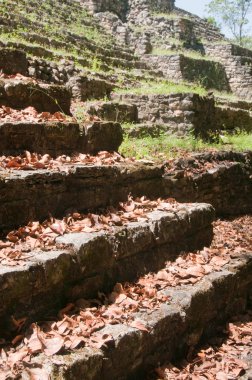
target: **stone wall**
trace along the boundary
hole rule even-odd
[[[181,54],[177,55],[146,55],[143,59],[148,65],[163,72],[164,76],[168,79],[177,80],[183,80],[191,82],[195,82],[201,85],[206,88],[214,88],[221,91],[229,91],[229,85],[225,70],[222,64],[214,61],[210,61],[202,59],[197,59],[191,58]]]
[[[128,37],[135,34],[134,28],[143,29],[152,36],[152,40],[156,40],[160,39],[161,43],[165,39],[174,38],[181,39],[191,46],[197,44],[199,39],[205,39],[211,41],[219,40],[223,38],[218,29],[214,27],[198,17],[174,7],[174,0],[159,0],[154,2],[153,0],[129,0],[125,1],[121,0],[81,0],[82,4],[98,17],[101,24],[122,42],[130,44],[134,38]],[[159,15],[157,14],[166,13],[168,14],[175,10],[177,17],[171,18]],[[135,47],[135,43],[131,46]],[[141,50],[145,53],[144,49]]]
[[[210,41],[219,41],[224,39],[224,35],[220,32],[220,29],[207,22],[207,21],[191,13],[177,7],[175,7],[174,10],[176,14],[180,17],[185,18],[187,18],[188,22],[188,25],[191,24],[191,27],[194,31],[194,35],[199,39],[204,39]]]
[[[150,12],[171,12],[174,8],[175,0],[155,0],[157,1],[149,0],[80,0],[80,3],[88,9],[92,13],[107,12],[113,12],[123,20],[127,20],[126,19],[129,12],[130,14],[132,9],[135,14],[140,11],[146,10]],[[130,17],[133,18],[133,12]]]
[[[215,111],[215,116],[216,124],[219,129],[229,132],[233,133],[234,131],[238,132],[241,131],[245,131],[251,133],[252,131],[252,111],[242,109],[222,106],[216,106]]]
[[[252,153],[244,154],[228,152],[219,152],[221,153],[198,154],[193,158],[187,159],[179,158],[173,165],[172,170],[165,175],[164,179],[167,195],[174,197],[181,202],[206,202],[212,204],[215,208],[218,215],[238,215],[244,213],[246,214],[252,212],[252,204],[251,200],[252,188]],[[186,174],[188,170],[196,169],[206,162],[214,162],[213,168],[191,176]],[[173,170],[175,166],[177,170]]]
[[[123,102],[136,105],[138,110],[138,119],[139,123],[167,125],[166,130],[171,133],[175,133],[181,136],[188,134],[193,130],[196,134],[205,138],[209,130],[215,130],[215,121],[213,116],[215,112],[214,98],[200,97],[198,94],[186,94],[154,95],[135,95],[129,94],[117,96],[114,95],[113,98]]]
[[[205,44],[204,47],[206,54],[213,57],[222,63],[225,68],[229,83],[231,89],[233,93],[243,98],[252,99],[252,51],[240,47],[232,44]]]
[[[80,3],[84,6],[92,13],[107,12],[107,11],[115,13],[117,16],[123,20],[125,20],[128,9],[128,1],[126,0],[80,0]]]
[[[235,108],[235,103],[230,105],[224,103],[219,105],[216,102],[214,97],[203,97],[196,94],[182,94],[158,95],[135,95],[131,94],[119,95],[112,94],[112,98],[117,101],[136,106],[138,113],[138,120],[123,120],[138,122],[130,132],[132,136],[153,135],[157,135],[162,131],[166,133],[175,133],[180,137],[192,132],[197,136],[209,139],[213,135],[222,131],[234,132],[240,130],[250,132],[252,131],[252,113],[250,109]],[[101,109],[97,109],[96,114],[101,116],[105,112],[101,105]],[[112,110],[108,115],[113,116]],[[112,122],[117,119],[111,118]],[[238,101],[237,105],[240,105]]]
[[[28,73],[28,60],[26,55],[23,51],[19,50],[15,50],[7,48],[3,48],[0,52],[0,72],[2,71],[7,74],[14,74],[19,73],[23,75],[27,75]]]
[[[59,64],[39,58],[30,58],[29,63],[28,72],[31,77],[44,81],[51,83],[60,84],[65,84],[73,76],[75,76],[80,73],[80,70],[76,68],[73,63],[62,60]]]

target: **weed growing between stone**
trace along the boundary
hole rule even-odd
[[[134,157],[137,159],[144,159],[163,162],[163,160],[177,157],[186,154],[190,155],[190,152],[217,151],[229,150],[240,151],[252,150],[252,134],[241,133],[236,135],[225,135],[221,136],[218,143],[209,143],[191,136],[180,138],[173,135],[168,135],[162,134],[158,137],[152,137],[132,138],[126,135],[120,149],[121,154],[126,157]],[[125,127],[129,129],[129,123]]]

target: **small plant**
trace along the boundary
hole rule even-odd
[[[92,65],[91,67],[92,71],[97,72],[101,71],[101,67],[102,63],[101,60],[98,59],[97,56],[94,56],[92,60]]]

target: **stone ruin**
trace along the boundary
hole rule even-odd
[[[110,49],[77,34],[65,35],[65,44],[76,44],[81,52],[76,66],[76,57],[57,61],[50,47],[62,46],[60,41],[30,32],[28,42],[0,41],[0,106],[7,114],[7,119],[0,113],[0,232],[9,238],[0,241],[0,351],[0,378],[12,380],[38,378],[54,380],[125,380],[146,378],[146,372],[156,367],[157,363],[172,360],[191,352],[206,336],[213,336],[235,313],[244,311],[252,302],[252,249],[233,251],[225,240],[212,255],[219,265],[209,270],[209,247],[214,235],[213,222],[216,218],[235,218],[238,214],[252,214],[252,152],[210,152],[181,157],[162,164],[122,157],[117,154],[125,133],[120,123],[128,122],[134,126],[128,133],[132,137],[153,136],[168,133],[184,136],[193,131],[195,135],[205,138],[215,130],[233,133],[236,128],[252,133],[252,75],[251,71],[252,53],[225,40],[218,30],[199,18],[175,7],[174,1],[128,0],[78,0],[106,30],[116,36],[119,42]],[[102,302],[113,303],[104,296],[124,283],[154,273],[160,276],[154,290],[159,297],[157,307],[149,309],[144,303],[129,316],[117,320],[118,309],[122,306],[120,300],[109,324],[103,323],[110,315],[104,314],[92,332],[85,330],[95,312],[101,317]],[[117,93],[118,83],[117,69],[124,76],[122,86],[132,88],[148,77],[151,82],[167,80],[198,82],[203,74],[205,80],[203,84],[211,93],[202,97],[195,93],[149,94]],[[41,325],[33,322],[51,320],[53,316],[59,316],[50,326],[58,326],[56,335],[65,344],[51,355],[45,355],[34,334],[35,352],[30,341],[29,362],[19,353],[17,345],[9,347],[17,336],[24,344],[24,353],[31,334],[23,342],[23,336],[30,324],[37,332]],[[49,223],[40,239],[54,235],[53,245],[34,245],[36,225],[45,220]],[[132,216],[132,200],[129,196],[151,206],[144,218]],[[88,57],[80,55],[86,48],[91,56],[102,61],[103,74],[86,67]],[[71,104],[79,101],[85,112],[85,120],[72,119]],[[10,17],[0,17],[0,26],[6,31],[16,27],[17,21],[13,12]],[[70,341],[71,335],[61,336],[75,319],[77,324],[75,341]],[[212,96],[215,89],[240,95],[239,99]],[[34,107],[36,117],[19,120],[11,115],[27,115],[27,107]],[[184,257],[189,251],[194,265],[185,272]],[[171,286],[169,277],[182,269],[181,280]],[[78,224],[75,230],[62,230],[65,221]],[[186,55],[185,50],[201,53],[203,59],[196,59]],[[198,277],[196,259],[200,257],[204,277]],[[170,49],[172,54],[154,54],[155,49]],[[251,378],[252,367],[249,363],[244,379]],[[31,153],[42,156],[37,162]],[[27,234],[34,246],[22,245],[28,243]],[[37,4],[29,1],[29,10]],[[79,340],[84,329],[85,341]],[[94,339],[96,346],[90,344],[89,338]],[[73,314],[80,309],[83,316]],[[19,360],[14,363],[16,349]],[[8,356],[13,360],[8,368]],[[57,155],[62,155],[60,165]]]
[[[175,6],[175,1],[166,1],[130,0],[126,2],[121,0],[113,1],[85,1],[81,3],[92,12],[106,30],[110,32],[122,43],[134,49],[136,53],[141,55],[146,63],[151,67],[161,70],[167,79],[182,79],[192,81],[202,80],[208,78],[215,79],[219,86],[218,90],[227,91],[231,90],[236,95],[245,98],[252,98],[252,52],[231,43],[225,39],[218,29],[206,21]],[[194,60],[179,53],[181,45],[185,48],[201,53],[202,59]],[[172,50],[173,54],[165,55],[152,53],[155,49],[166,50]],[[215,88],[216,84],[210,83],[208,87]],[[194,70],[198,64],[198,75]]]

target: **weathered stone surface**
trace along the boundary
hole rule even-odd
[[[105,97],[109,96],[114,87],[114,85],[105,80],[86,77],[87,76],[76,76],[78,77],[73,77],[68,81],[67,86],[71,93],[73,98],[83,101],[90,99],[102,99]]]
[[[227,132],[237,132],[241,131],[252,132],[252,111],[244,109],[234,108],[229,107],[225,106],[215,106],[215,118],[217,122],[217,126],[218,128]]]
[[[204,47],[205,52],[210,56],[217,58],[219,62],[221,62],[225,68],[227,75],[230,87],[233,93],[237,95],[242,98],[252,100],[252,77],[251,73],[252,57],[252,51],[230,43],[224,43],[226,44],[218,43],[213,44],[205,44]]]
[[[75,165],[70,167],[68,172],[61,172],[50,170],[24,171],[18,171],[11,173],[4,170],[0,171],[0,230],[8,230],[33,220],[42,220],[48,217],[49,213],[60,217],[68,209],[84,210],[102,208],[127,199],[130,192],[134,196],[145,196],[158,198],[163,193],[162,176],[163,170],[159,167],[140,163],[138,164],[123,164],[112,166],[95,166]]]
[[[189,161],[181,159],[175,162],[173,169],[170,173],[165,172],[164,168],[149,164],[122,164],[109,167],[76,165],[67,173],[46,170],[19,172],[10,173],[4,170],[0,171],[0,230],[8,230],[33,220],[46,218],[50,213],[60,217],[68,209],[75,209],[82,210],[93,209],[110,205],[126,199],[131,192],[133,196],[145,196],[153,198],[162,197],[173,197],[181,202],[204,202],[211,203],[215,208],[218,215],[235,215],[251,212],[252,208],[251,198],[252,190],[252,164],[251,153],[243,154],[226,152],[218,154],[197,155]],[[199,174],[187,175],[186,171],[197,167],[198,160],[204,163],[215,162],[213,169],[203,170]],[[229,165],[224,161],[229,161]]]
[[[252,204],[251,200],[252,188],[252,159],[251,152],[247,154],[243,154],[228,152],[222,152],[214,154],[199,154],[187,160],[182,158],[177,160],[174,164],[175,171],[165,175],[164,178],[165,193],[175,197],[181,202],[194,201],[208,202],[213,205],[219,215],[238,215],[242,213],[248,213],[252,212]],[[216,162],[213,168],[190,176],[186,174],[185,170],[197,169],[199,162]]]
[[[141,123],[154,124],[163,126],[167,126],[166,132],[171,133],[175,133],[180,136],[182,136],[193,132],[198,136],[206,138],[210,132],[216,130],[215,115],[215,105],[213,97],[204,97],[191,93],[175,93],[177,94],[163,95],[144,95],[124,94],[120,95],[116,94],[112,94],[112,99],[116,101],[122,102],[127,104],[136,105],[138,112],[138,121]],[[209,118],[209,114],[211,114],[211,118]]]
[[[86,141],[85,146],[85,150],[86,152],[94,154],[100,151],[106,150],[109,151],[117,151],[123,140],[123,133],[120,124],[112,122],[95,122],[91,124],[86,126],[85,127],[85,137]]]
[[[93,102],[88,104],[87,109],[87,113],[91,115],[95,115],[99,117],[103,120],[115,121],[121,123],[127,122],[131,123],[132,122],[134,123],[138,121],[138,110],[136,104],[131,104],[112,102]]]
[[[6,74],[15,74],[19,73],[23,75],[27,75],[28,73],[28,61],[26,55],[23,51],[19,50],[4,48],[0,48],[0,71],[1,71]]]
[[[78,380],[82,377],[89,380],[134,380],[145,378],[146,372],[164,361],[171,361],[188,352],[190,346],[198,344],[205,335],[212,336],[218,327],[234,314],[245,310],[248,297],[251,293],[252,277],[252,252],[232,260],[232,264],[227,264],[221,271],[212,273],[204,277],[197,285],[176,287],[165,291],[166,294],[172,297],[170,303],[164,304],[160,309],[151,313],[139,312],[135,317],[151,329],[150,334],[124,325],[106,326],[100,333],[113,335],[114,343],[103,350],[97,350],[88,348],[77,350],[70,354],[56,356],[53,361],[43,354],[31,361],[35,364],[41,364],[46,371],[52,376],[52,380],[56,379],[69,380]],[[64,362],[64,366],[55,363]]]
[[[170,134],[176,133],[176,135],[181,136],[193,133],[197,136],[206,139],[211,139],[211,135],[221,131],[235,132],[238,130],[250,132],[252,129],[252,113],[250,109],[251,105],[250,102],[244,102],[238,101],[229,102],[217,99],[217,105],[213,96],[202,96],[192,93],[175,93],[168,95],[150,95],[120,94],[113,93],[112,99],[129,105],[137,107],[139,127],[139,132],[137,123],[129,134],[134,137],[148,135],[148,129],[151,136],[155,135],[160,131]],[[98,109],[97,113],[103,113]]]
[[[47,111],[52,113],[57,112],[63,112],[69,115],[70,113],[70,105],[71,99],[70,92],[65,87],[57,85],[37,84],[27,81],[5,79],[0,82],[0,103],[3,105],[18,109],[22,109],[31,106],[35,108],[39,112]]]
[[[215,61],[200,59],[196,59],[179,54],[173,55],[146,55],[144,58],[144,62],[148,63],[151,67],[162,71],[166,79],[179,80],[199,83],[206,88],[213,88],[222,91],[229,91],[230,88],[225,70],[221,63]]]
[[[100,151],[117,151],[122,141],[122,129],[120,124],[111,122],[94,122],[87,125],[79,125],[76,123],[67,122],[63,123],[58,122],[32,123],[19,122],[15,123],[0,123],[0,131],[1,135],[0,146],[0,153],[9,155],[18,154],[26,150],[43,154],[49,154],[54,157],[63,154],[72,154],[77,152],[82,153],[90,153],[94,154]]]
[[[25,266],[14,268],[0,266],[0,316],[2,326],[8,323],[8,317],[14,313],[16,317],[29,315],[30,320],[35,317],[40,317],[46,312],[62,306],[69,299],[77,299],[81,297],[94,297],[98,291],[109,291],[116,282],[130,280],[151,270],[159,269],[164,265],[165,261],[174,257],[181,251],[199,249],[211,243],[213,230],[211,224],[214,219],[214,209],[208,204],[195,204],[193,205],[179,205],[176,211],[154,211],[148,214],[149,218],[145,221],[128,223],[127,226],[113,228],[111,232],[85,233],[79,233],[67,234],[57,239],[57,243],[68,245],[64,251],[34,252],[29,253],[29,258]]]

